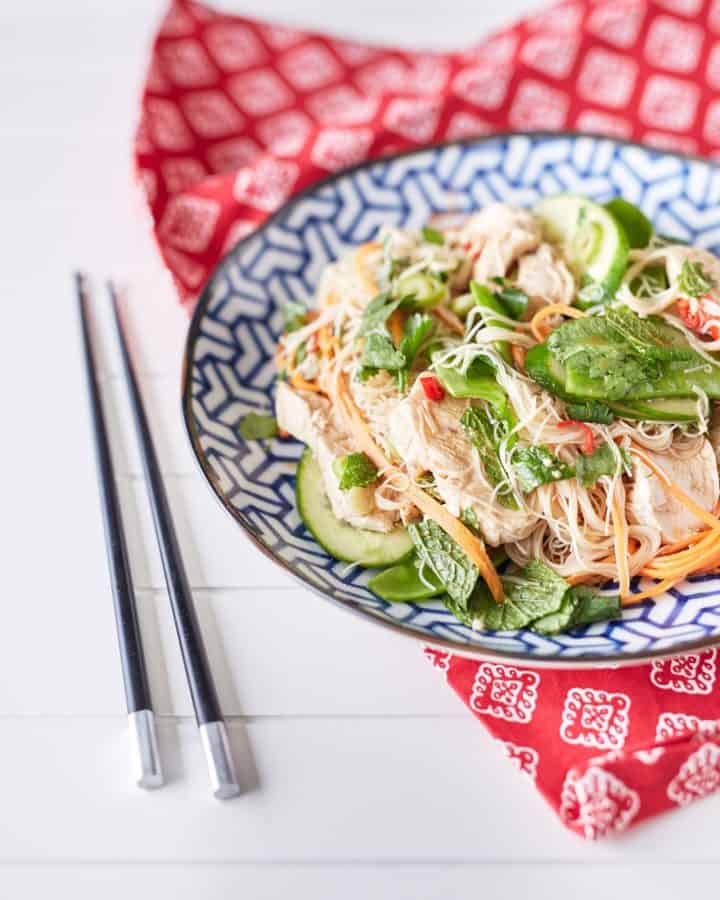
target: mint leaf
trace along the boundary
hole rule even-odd
[[[601,476],[614,476],[620,473],[623,469],[629,473],[631,469],[631,462],[627,452],[613,444],[604,441],[591,455],[580,454],[577,459],[576,466],[577,478],[584,487],[589,487],[595,484]]]
[[[438,230],[429,226],[426,226],[421,229],[421,233],[423,240],[429,243],[440,245],[444,245],[444,235]]]
[[[614,419],[614,412],[607,406],[599,402],[590,400],[592,401],[568,403],[566,407],[568,418],[574,419],[578,421],[605,424],[610,424]]]
[[[355,487],[365,487],[377,480],[378,474],[378,469],[364,453],[359,452],[335,458],[332,464],[332,469],[338,480],[339,489],[345,491]]]
[[[716,285],[713,279],[703,270],[702,265],[698,262],[692,262],[686,259],[683,263],[677,285],[680,290],[686,295],[697,298],[710,292]]]
[[[430,568],[440,580],[453,601],[462,608],[467,608],[467,602],[474,589],[479,577],[479,571],[455,541],[438,525],[429,518],[408,526],[408,532],[416,548],[420,560]]]
[[[384,369],[390,371],[394,371],[405,368],[406,359],[404,354],[395,348],[390,338],[384,334],[373,332],[367,336],[360,361],[361,368]]]
[[[619,617],[621,610],[620,599],[618,595],[604,595],[587,586],[579,585],[569,589],[577,603],[572,617],[571,625],[585,625],[600,621],[610,620]]]
[[[282,306],[282,311],[284,326],[284,331],[287,333],[298,330],[305,324],[308,310],[303,304],[296,301],[289,301]]]
[[[385,324],[388,318],[401,303],[401,299],[396,299],[389,302],[389,292],[383,292],[375,297],[368,305],[365,309],[359,325],[356,337],[362,337],[377,332],[382,334],[386,334]]]
[[[531,629],[540,633],[548,635],[557,634],[571,627],[591,624],[598,621],[606,621],[617,617],[620,613],[620,600],[618,595],[607,596],[600,594],[591,587],[584,585],[577,585],[568,589],[559,609],[555,612],[541,618],[531,624]]]
[[[574,469],[563,462],[544,445],[515,449],[512,458],[512,462],[517,480],[523,493],[529,493],[544,484],[572,477],[575,473]]]
[[[249,412],[242,420],[239,427],[240,436],[245,440],[268,439],[277,436],[278,432],[277,420],[271,415],[265,415]]]
[[[486,476],[491,485],[495,486],[505,483],[506,485],[498,491],[496,495],[499,502],[507,508],[518,509],[518,505],[514,496],[498,454],[498,448],[502,440],[507,436],[509,429],[507,423],[501,419],[493,417],[487,412],[478,407],[468,407],[464,412],[460,421],[471,444],[476,448]]]
[[[482,621],[482,627],[492,630],[506,631],[525,627],[536,620],[559,610],[568,588],[566,581],[554,572],[549,566],[538,560],[533,560],[515,574],[503,576],[505,598],[503,603],[492,603],[483,610]]]
[[[408,376],[414,360],[422,344],[431,333],[434,327],[434,323],[430,316],[414,312],[406,321],[404,330],[405,334],[398,348],[405,358],[405,366],[397,372],[398,386],[402,392],[407,388]]]

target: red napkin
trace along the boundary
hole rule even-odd
[[[503,130],[570,129],[598,132],[708,156],[720,153],[720,0],[580,0],[560,3],[478,43],[466,51],[442,54],[376,47],[223,14],[190,0],[173,0],[153,46],[135,148],[137,167],[148,199],[159,247],[184,303],[191,303],[221,255],[293,194],[319,178],[365,158],[438,141]],[[648,817],[720,789],[720,690],[716,650],[623,670],[538,670],[506,664],[473,661],[428,648],[425,653],[446,675],[447,681],[500,743],[515,766],[532,778],[567,826],[590,839],[621,831]]]

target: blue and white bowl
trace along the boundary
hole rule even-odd
[[[259,548],[306,585],[343,608],[422,641],[467,655],[505,658],[528,663],[595,665],[637,662],[656,656],[689,651],[720,643],[720,578],[696,577],[657,600],[625,609],[621,620],[584,627],[556,637],[544,637],[525,630],[504,633],[476,632],[458,622],[441,604],[430,601],[419,604],[388,603],[373,595],[366,586],[371,572],[333,560],[316,543],[301,522],[294,500],[295,469],[303,445],[289,440],[243,442],[237,426],[247,411],[273,411],[274,353],[282,327],[281,306],[288,300],[310,301],[324,266],[357,244],[371,240],[382,223],[417,229],[437,212],[469,213],[495,200],[530,206],[544,195],[570,190],[603,202],[618,194],[641,207],[660,232],[719,251],[720,247],[720,169],[712,163],[603,138],[577,135],[508,134],[425,149],[363,164],[332,177],[295,197],[253,234],[240,242],[220,263],[201,296],[189,328],[184,369],[183,408],[191,443],[204,475],[224,506]]]

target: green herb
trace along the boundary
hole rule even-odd
[[[591,624],[598,621],[606,621],[617,617],[620,613],[620,600],[618,595],[604,595],[585,585],[577,585],[568,589],[558,610],[533,622],[530,626],[532,630],[548,635],[557,634],[572,627]]]
[[[631,459],[625,450],[610,442],[604,442],[589,455],[583,454],[578,455],[576,467],[578,480],[585,487],[589,487],[595,484],[601,476],[609,476],[613,477],[619,474],[624,470],[629,473],[631,469]]]
[[[295,365],[298,366],[306,359],[307,355],[307,344],[304,340],[298,347],[295,353],[294,360]]]
[[[266,415],[250,412],[241,420],[239,427],[240,436],[245,440],[267,439],[275,437],[278,433],[277,421],[273,415]]]
[[[544,484],[572,477],[575,473],[574,469],[560,460],[544,445],[516,449],[513,454],[512,462],[517,480],[523,493],[529,493]]]
[[[378,476],[378,469],[368,457],[361,451],[344,456],[335,458],[332,464],[333,473],[337,476],[339,489],[345,491],[355,487],[365,487],[376,481]]]
[[[289,301],[282,306],[282,311],[284,326],[284,331],[287,333],[298,330],[305,324],[308,310],[303,304],[295,301]]]
[[[568,588],[567,582],[553,571],[550,567],[538,560],[533,560],[516,573],[502,577],[505,592],[504,603],[486,602],[482,611],[477,617],[480,626],[491,630],[506,631],[526,627],[532,622],[559,610]]]
[[[614,412],[607,406],[599,402],[593,401],[568,403],[566,407],[568,417],[575,420],[585,422],[590,422],[602,424],[610,424],[614,419]]]
[[[357,338],[376,333],[385,333],[385,324],[388,318],[401,303],[401,299],[389,300],[389,293],[385,292],[376,296],[368,305],[364,311],[356,336]]]
[[[517,501],[514,496],[498,454],[498,449],[503,439],[507,437],[509,430],[507,420],[497,417],[478,407],[467,407],[460,420],[470,443],[476,448],[486,476],[493,486],[504,485],[496,493],[498,501],[507,508],[518,509]]]
[[[426,226],[421,229],[421,233],[423,240],[429,243],[440,245],[444,245],[444,235],[438,230],[429,226]]]
[[[384,369],[390,371],[402,370],[406,365],[406,359],[404,354],[395,348],[389,336],[378,332],[367,335],[360,360],[361,369]]]
[[[405,366],[401,369],[397,370],[396,375],[399,389],[404,392],[407,387],[409,373],[415,358],[422,344],[430,335],[434,327],[434,323],[430,316],[414,312],[406,321],[404,329],[404,336],[399,345],[399,352],[405,356]]]
[[[699,297],[708,293],[716,287],[714,280],[705,272],[699,262],[692,262],[686,259],[683,263],[677,285],[680,290],[685,294],[692,297]]]
[[[465,606],[474,589],[479,577],[479,571],[455,541],[438,525],[429,518],[408,526],[408,532],[416,548],[420,561],[429,567],[441,581],[453,601],[461,607]]]

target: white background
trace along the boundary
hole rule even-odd
[[[334,609],[295,585],[251,547],[215,501],[195,468],[180,424],[179,364],[186,321],[159,265],[131,179],[131,138],[149,42],[164,3],[154,0],[4,0],[0,6],[0,234],[2,437],[0,444],[2,603],[0,631],[0,897],[174,897],[415,898],[477,896],[663,897],[717,885],[720,872],[720,795],[640,828],[618,840],[591,846],[566,832],[525,779],[518,775],[422,656],[421,648]],[[112,335],[103,327],[104,386],[117,442],[117,462],[169,785],[153,795],[138,791],[129,782],[125,719],[69,273],[77,266],[87,267],[97,279],[113,274],[130,288],[125,308],[193,586],[240,769],[251,792],[225,806],[212,799],[171,626]],[[252,0],[241,10],[272,19],[415,46],[456,47],[540,4],[529,0],[368,0],[353,4],[323,0]],[[107,326],[105,297],[97,291],[99,322]]]

